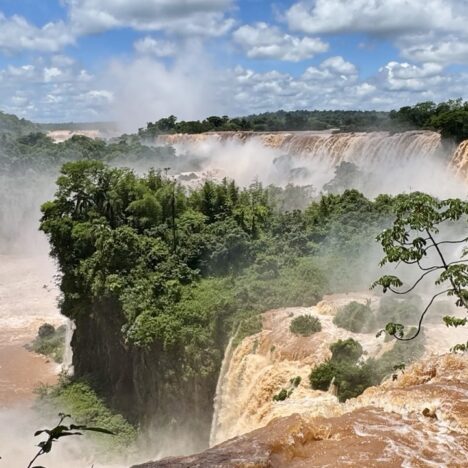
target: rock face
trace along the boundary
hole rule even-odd
[[[165,467],[178,468],[201,467],[208,468],[325,467],[351,466],[356,467],[426,467],[433,466],[464,467],[468,458],[468,360],[467,356],[445,355],[428,358],[415,364],[396,380],[367,390],[362,396],[343,405],[343,414],[331,417],[312,417],[306,413],[274,419],[267,426],[237,437],[197,455],[187,457],[169,458],[140,465],[136,468],[150,468]]]

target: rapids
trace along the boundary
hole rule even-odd
[[[361,343],[366,357],[378,357],[393,346],[393,341],[385,343],[383,337],[376,339],[375,334],[353,333],[337,327],[332,323],[333,317],[339,307],[354,300],[363,303],[370,299],[372,305],[378,305],[379,297],[367,293],[355,293],[327,296],[316,306],[308,308],[288,308],[271,311],[263,314],[263,328],[260,333],[245,338],[234,351],[230,350],[226,355],[228,361],[222,364],[227,367],[215,399],[225,403],[217,411],[213,422],[211,444],[215,445],[264,426],[275,418],[289,416],[296,413],[310,417],[335,417],[364,406],[372,405],[406,415],[413,406],[420,412],[426,407],[436,407],[443,397],[443,390],[437,393],[437,401],[414,393],[414,400],[407,391],[403,397],[391,396],[388,381],[381,387],[369,389],[359,398],[340,404],[332,391],[326,392],[311,389],[308,377],[312,368],[332,356],[328,346],[339,339],[353,338]],[[451,346],[466,339],[466,329],[448,329],[442,324],[426,324],[425,333],[427,338],[426,357],[433,357],[448,351]],[[289,330],[289,324],[295,316],[309,314],[319,317],[323,330],[309,337],[295,336]],[[301,377],[301,383],[285,401],[275,402],[272,397],[283,388],[287,388],[290,378]],[[409,382],[407,373],[399,378],[399,382]]]
[[[58,326],[64,323],[65,319],[59,313],[56,300],[58,292],[53,279],[55,272],[54,264],[47,255],[0,255],[0,407],[32,400],[34,388],[40,383],[54,383],[60,367],[42,357],[26,350],[23,345],[30,343],[36,335],[39,326],[46,322]]]

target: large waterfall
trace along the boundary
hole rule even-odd
[[[248,185],[256,175],[263,183],[311,185],[319,192],[334,176],[335,168],[343,162],[352,162],[361,172],[361,181],[355,181],[354,187],[371,197],[384,192],[393,194],[415,190],[419,190],[441,196],[463,196],[466,192],[466,180],[468,176],[468,142],[464,142],[459,146],[442,141],[439,133],[428,131],[410,131],[401,133],[376,132],[364,133],[300,132],[259,133],[249,132],[226,132],[191,135],[185,134],[164,135],[157,137],[155,144],[175,146],[178,155],[198,160],[200,172],[220,178],[226,176],[236,179],[239,183]]]

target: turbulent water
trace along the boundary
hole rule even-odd
[[[324,392],[311,389],[308,377],[312,368],[323,362],[331,356],[329,345],[337,340],[351,337],[360,342],[367,357],[378,357],[393,346],[393,342],[384,343],[383,338],[376,339],[375,334],[352,333],[337,327],[332,323],[333,317],[339,307],[353,300],[364,303],[369,299],[374,306],[378,304],[379,298],[365,293],[328,296],[316,306],[309,308],[288,308],[268,312],[263,315],[263,330],[258,334],[245,338],[234,352],[227,353],[227,371],[220,378],[223,382],[218,388],[217,399],[225,403],[219,409],[213,423],[211,443],[215,445],[236,436],[241,435],[264,426],[275,418],[288,416],[297,413],[311,417],[332,417],[341,415],[354,409],[371,404],[368,399],[360,396],[359,403],[340,404],[332,392]],[[426,355],[431,356],[447,352],[451,346],[466,339],[466,329],[449,330],[441,324],[430,324],[426,330],[427,342]],[[288,330],[292,318],[303,314],[311,314],[319,317],[322,325],[322,331],[309,337],[297,337]],[[301,383],[288,399],[282,402],[274,402],[272,397],[283,388],[288,388],[290,378],[301,376]],[[403,401],[387,397],[381,392],[382,398],[387,406],[393,401],[398,412],[405,411],[415,402],[411,399]],[[431,406],[429,400],[422,400],[417,404]]]
[[[358,189],[371,196],[381,193],[396,193],[404,191],[419,190],[442,196],[466,194],[465,182],[468,176],[468,159],[466,142],[458,147],[442,142],[439,133],[427,131],[412,131],[402,133],[390,134],[386,132],[355,133],[305,132],[287,132],[269,133],[235,132],[208,133],[196,135],[179,134],[159,136],[154,143],[175,146],[179,155],[196,155],[202,158],[203,170],[219,177],[230,176],[241,182],[247,183],[257,176],[262,182],[280,184],[290,183],[301,184],[313,184],[319,191],[334,175],[334,170],[341,162],[353,162],[363,173],[362,180],[358,182]],[[443,180],[451,183],[441,184]]]
[[[393,345],[376,339],[374,334],[354,334],[335,327],[331,321],[338,308],[352,300],[363,302],[369,300],[374,307],[379,301],[378,297],[356,292],[356,294],[328,296],[315,307],[279,309],[263,314],[263,329],[259,334],[245,338],[234,351],[228,350],[223,366],[228,368],[220,377],[217,400],[223,402],[213,421],[212,442],[218,445],[199,454],[187,457],[171,458],[145,464],[133,468],[181,467],[201,466],[225,468],[242,467],[291,467],[295,468],[349,466],[382,467],[464,467],[468,458],[468,359],[466,355],[444,354],[453,343],[467,338],[464,330],[452,331],[441,325],[429,325],[426,330],[428,346],[424,357],[398,375],[396,380],[388,378],[379,386],[369,388],[359,397],[340,404],[332,392],[312,391],[307,378],[311,368],[330,357],[329,344],[338,339],[353,337],[361,343],[367,356],[379,356]],[[289,332],[289,325],[294,316],[309,312],[321,318],[322,331],[309,337],[297,337]],[[288,384],[290,377],[302,376],[301,383],[285,401],[273,401],[272,396]]]

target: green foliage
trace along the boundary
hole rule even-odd
[[[57,328],[47,323],[40,326],[38,334],[31,344],[26,347],[29,350],[52,358],[55,362],[60,363],[63,361],[63,357],[65,345],[65,341],[66,327],[63,325]]]
[[[342,161],[335,169],[335,174],[333,179],[323,186],[324,191],[330,194],[336,194],[343,193],[345,190],[359,187],[360,180],[363,176],[363,173],[358,169],[356,165],[350,162]]]
[[[47,439],[39,443],[40,450],[38,452],[28,465],[28,468],[43,468],[45,467],[32,466],[36,459],[41,456],[51,452],[54,443],[63,437],[72,436],[78,436],[83,435],[83,432],[94,432],[109,435],[114,435],[114,433],[108,429],[97,427],[89,427],[85,425],[79,425],[71,424],[68,426],[63,424],[64,420],[72,416],[61,413],[59,415],[60,419],[58,424],[54,428],[39,430],[35,432],[34,436],[38,436],[42,434],[47,434]]]
[[[291,394],[289,390],[283,388],[283,389],[280,390],[279,393],[273,396],[273,401],[283,401],[290,397]]]
[[[361,356],[363,352],[362,346],[355,339],[349,338],[345,340],[339,340],[330,346],[330,350],[332,353],[332,361],[338,362],[339,361],[344,361],[357,362]]]
[[[425,277],[434,274],[438,274],[433,283],[438,287],[443,285],[419,314],[418,326],[413,337],[404,337],[404,325],[393,321],[388,323],[382,331],[398,339],[410,340],[418,336],[424,317],[431,307],[437,297],[444,295],[455,298],[455,305],[468,311],[468,262],[462,252],[460,259],[449,262],[447,252],[443,249],[448,245],[457,245],[465,247],[468,241],[466,234],[466,225],[468,218],[468,203],[459,199],[438,200],[426,194],[417,192],[409,194],[399,195],[394,202],[394,208],[396,217],[391,228],[385,230],[377,237],[383,248],[385,255],[380,264],[393,263],[415,265],[422,272],[417,280],[405,290],[401,290],[403,283],[398,277],[385,275],[373,283],[372,287],[381,286],[385,294],[389,289],[392,293],[403,295],[412,292]],[[454,231],[459,225],[465,238],[455,240],[439,238],[440,231],[450,225]],[[427,264],[428,252],[433,253],[437,259],[433,264]],[[452,321],[449,316],[446,320],[447,325],[453,324],[464,325],[463,321]],[[409,319],[401,316],[396,319]]]
[[[390,296],[384,296],[380,301],[379,308],[376,315],[377,326],[381,327],[390,322],[398,323],[417,324],[423,307],[423,304],[421,298],[417,296],[400,300]]]
[[[305,110],[289,111],[280,110],[276,112],[270,112],[238,118],[230,118],[226,116],[212,116],[202,121],[178,121],[174,115],[147,124],[146,128],[140,128],[138,133],[141,138],[153,138],[159,134],[184,133],[200,133],[214,131],[291,131],[338,129],[345,131],[367,131],[388,128],[392,123],[389,119],[389,114],[385,112],[367,111],[309,111]]]
[[[375,318],[369,304],[363,304],[353,301],[339,310],[333,320],[333,323],[337,326],[345,329],[354,333],[367,333],[375,329]]]
[[[366,388],[379,384],[383,378],[392,374],[395,370],[400,369],[422,356],[424,352],[424,339],[420,337],[416,340],[408,342],[396,342],[391,350],[387,351],[378,359],[369,359],[359,363],[362,353],[362,346],[354,339],[340,340],[332,344],[330,348],[332,355],[331,359],[314,368],[309,377],[312,388],[317,390],[328,391],[332,382],[336,388],[338,399],[342,401],[359,396]],[[409,331],[414,334],[414,329]]]
[[[415,106],[409,106],[403,107],[398,111],[394,111],[390,112],[390,118],[403,130],[423,128],[434,130],[439,130],[444,138],[450,138],[460,142],[468,138],[468,102],[463,102],[462,99],[458,99],[436,104],[430,101],[416,104]]]
[[[126,384],[131,395],[141,395],[141,386],[147,383],[158,392],[156,416],[162,427],[169,426],[179,400],[189,402],[203,390],[207,396],[214,391],[225,345],[236,329],[236,341],[261,330],[261,312],[287,306],[313,306],[331,289],[325,274],[331,265],[349,274],[391,212],[392,198],[381,198],[371,201],[355,191],[346,191],[341,195],[331,195],[311,204],[306,211],[283,212],[275,207],[271,189],[256,182],[243,190],[228,180],[217,183],[210,182],[190,192],[155,170],[140,177],[130,170],[107,167],[102,161],[83,160],[65,164],[62,169],[55,198],[42,206],[41,230],[47,234],[61,273],[62,312],[77,323],[77,337],[84,340],[74,348],[77,375],[102,382],[103,395],[110,399],[115,389],[122,384],[120,373],[111,371],[117,353],[124,364],[129,380]],[[95,362],[90,358],[87,337],[96,332],[105,334],[97,344],[100,351]],[[143,362],[151,358],[151,375],[134,375],[134,361]],[[133,408],[128,410],[129,417],[136,417]]]
[[[283,401],[290,397],[295,389],[300,385],[301,381],[302,380],[300,376],[296,376],[296,377],[291,378],[289,382],[289,386],[287,388],[283,388],[276,394],[272,397],[273,401]]]
[[[135,442],[137,433],[135,428],[126,421],[122,416],[111,411],[104,402],[85,380],[75,381],[63,378],[59,384],[51,387],[45,386],[39,388],[39,409],[47,414],[51,414],[57,410],[72,414],[77,425],[91,427],[102,427],[113,433],[114,437],[110,439],[93,434],[93,439],[99,446],[98,450],[104,453],[117,449],[129,446]]]
[[[309,315],[303,315],[296,317],[291,321],[289,329],[293,334],[302,336],[306,337],[310,336],[315,333],[321,331],[321,325],[320,320],[316,317]]]

